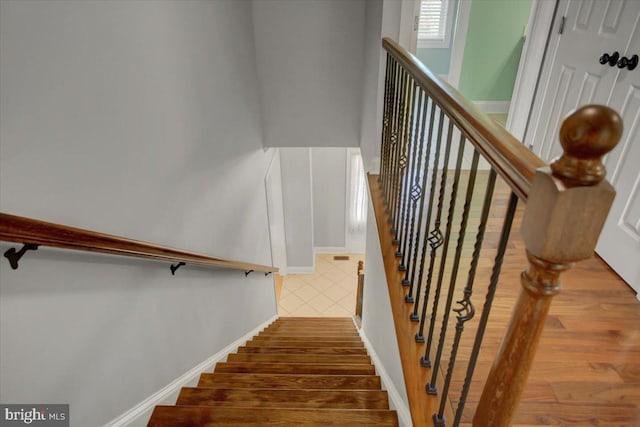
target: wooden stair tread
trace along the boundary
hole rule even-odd
[[[224,388],[183,388],[178,398],[176,405],[206,406],[231,405],[250,407],[305,408],[363,409],[389,409],[387,393],[379,390],[311,390],[289,389],[246,389]]]
[[[273,353],[284,354],[324,354],[347,355],[367,355],[366,349],[359,347],[297,347],[293,346],[273,347],[264,346],[260,347],[250,347],[242,346],[237,349],[238,353],[265,354]]]
[[[290,340],[254,340],[248,341],[245,345],[249,347],[264,346],[280,347],[283,346],[310,347],[355,347],[364,348],[364,344],[362,342],[348,341],[333,341],[313,340],[311,339],[307,341],[295,341],[295,344]]]
[[[252,426],[340,426],[353,425],[357,423],[362,423],[371,426],[398,426],[396,411],[386,410],[356,410],[334,409],[307,409],[253,408],[249,410],[244,408],[211,407],[201,406],[157,406],[147,427],[178,427],[235,425]]]
[[[197,387],[183,387],[174,406],[156,406],[147,426],[154,427],[259,426],[342,426],[360,425],[375,426],[398,426],[397,413],[389,408],[388,393],[381,389],[381,381],[362,341],[350,318],[327,319],[323,318],[280,318],[227,357],[227,361],[217,363],[213,372],[201,374]]]
[[[334,364],[371,364],[371,360],[369,356],[363,355],[336,355],[314,354],[260,354],[238,353],[236,354],[229,354],[227,358],[227,362],[257,362],[280,363],[311,363]]]
[[[300,389],[348,389],[353,390],[380,389],[381,385],[380,377],[373,375],[353,375],[349,376],[339,375],[315,375],[293,374],[271,374],[249,373],[205,373],[200,376],[198,387],[205,387],[264,388],[270,387],[277,388]]]
[[[214,372],[244,372],[267,373],[328,374],[353,375],[371,375],[375,374],[375,368],[371,365],[361,365],[353,364],[349,365],[343,364],[280,363],[242,362],[221,362],[216,365]]]
[[[265,335],[282,335],[295,337],[304,336],[323,337],[321,336],[341,337],[360,338],[360,336],[357,332],[332,329],[324,329],[315,331],[311,329],[266,329],[259,333],[258,336]]]
[[[310,334],[293,336],[291,335],[279,335],[257,335],[253,337],[253,340],[269,340],[292,341],[307,341],[311,340],[324,341],[344,341],[360,343],[361,341],[359,336],[350,337],[352,336],[342,336],[328,335],[324,336],[316,335],[308,335]]]

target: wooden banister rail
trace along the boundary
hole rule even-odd
[[[382,44],[384,49],[388,52],[410,73],[413,78],[448,115],[494,169],[509,185],[522,201],[526,202],[536,169],[545,165],[543,161],[533,153],[501,126],[499,125],[457,90],[439,78],[421,63],[419,59],[389,38],[384,38]]]
[[[380,176],[369,180],[407,391],[414,425],[459,426],[491,309],[519,199],[527,202],[521,229],[529,265],[521,274],[521,289],[503,340],[486,381],[473,420],[473,427],[506,427],[510,425],[528,377],[553,296],[561,290],[560,275],[578,261],[591,257],[615,195],[614,188],[606,181],[602,157],[613,149],[622,135],[622,120],[616,112],[605,106],[589,105],[578,109],[563,121],[560,132],[563,155],[549,166],[456,90],[439,79],[414,56],[386,37],[381,44],[388,54],[384,89]],[[455,415],[448,409],[447,400],[465,323],[473,319],[476,309],[472,300],[476,272],[491,209],[497,175],[501,177],[511,190],[498,241],[486,295],[480,314]],[[484,188],[480,214],[465,287],[460,291],[458,276],[477,182],[480,156],[492,166],[479,188]],[[465,164],[464,149],[469,143],[473,149],[472,160]],[[447,349],[450,356],[444,374]]]
[[[204,254],[198,253],[102,233],[8,214],[0,212],[0,240],[10,242],[39,245],[67,249],[92,252],[173,262],[183,262],[187,264],[242,270],[244,271],[277,272],[279,268],[214,257]]]

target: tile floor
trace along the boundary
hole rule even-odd
[[[334,260],[334,254],[316,254],[316,272],[312,274],[291,274],[284,276],[278,306],[279,316],[318,316],[337,317],[352,316],[355,312],[357,285],[357,266],[359,260],[364,260],[364,254],[338,254],[338,256],[349,256],[349,260]]]

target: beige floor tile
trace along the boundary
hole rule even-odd
[[[324,295],[320,294],[317,295],[317,296],[309,301],[308,304],[309,305],[320,312],[324,311],[325,310],[331,306],[335,303],[330,299]]]
[[[331,306],[325,310],[324,310],[322,314],[326,316],[348,317],[353,315],[352,311],[346,309],[340,305],[338,304],[333,304],[335,305]]]
[[[327,289],[324,293],[324,295],[331,299],[332,301],[337,302],[348,295],[349,295],[349,290],[344,288],[344,287],[336,285],[335,285]]]
[[[349,254],[350,260],[333,260],[333,254],[317,254],[316,259],[316,270],[315,274],[284,276],[279,307],[279,314],[285,316],[328,316],[346,317],[354,315],[357,284],[357,269],[358,261],[364,259],[364,254]]]
[[[289,295],[289,296],[281,298],[280,305],[282,307],[286,310],[290,312],[293,312],[296,308],[305,303],[306,302],[294,294]]]
[[[305,303],[298,306],[293,310],[290,313],[291,316],[317,316],[322,314],[322,313],[309,305]]]
[[[296,296],[300,297],[304,302],[308,302],[309,301],[313,298],[317,296],[320,292],[310,285],[305,285],[305,286],[298,289],[294,292]]]

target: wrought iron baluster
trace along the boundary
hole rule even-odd
[[[410,281],[406,274],[402,284],[409,285],[409,290],[404,299],[410,303],[414,302],[413,293],[418,262],[417,260],[421,238],[421,230],[424,219],[424,210],[425,202],[424,199],[420,205],[418,217],[418,228],[415,235],[415,249],[413,257],[414,261]],[[430,100],[430,113],[428,137],[426,146],[425,165],[422,182],[422,190],[426,191],[428,175],[428,168],[430,160],[430,153],[434,128],[436,104],[433,100]],[[436,143],[436,147],[432,180],[430,188],[429,205],[429,211],[432,205],[437,167],[442,139],[441,137],[442,127],[439,125],[439,131]],[[418,281],[418,294],[422,276],[422,270],[424,265],[426,248],[423,244],[423,248],[420,265],[420,273]],[[440,116],[442,120],[443,114],[441,110]],[[428,229],[428,221],[425,228]]]
[[[440,238],[434,240],[434,237],[441,236],[439,229],[444,199],[447,177],[447,171],[450,155],[453,132],[453,122],[449,121],[447,132],[447,139],[445,147],[445,155],[439,190],[439,198],[434,225],[435,227],[434,231],[429,232],[433,207],[433,199],[435,194],[435,190],[437,171],[439,163],[439,158],[435,158],[434,165],[430,197],[425,228],[421,265],[416,293],[416,300],[410,317],[412,321],[420,321],[420,327],[418,332],[415,337],[416,342],[424,342],[423,331],[429,295],[431,287],[431,282],[434,263],[436,254],[436,250],[440,247],[442,242]],[[423,309],[421,316],[418,316],[419,302],[421,290],[427,247],[430,247],[430,262],[425,285]],[[438,141],[442,139],[442,130],[445,116],[442,109],[439,120]],[[427,366],[424,361],[420,360],[423,366]]]
[[[429,99],[420,87],[419,108],[418,117],[422,117],[418,121],[419,129],[416,129],[416,139],[414,143],[416,151],[414,154],[414,161],[412,165],[414,172],[412,178],[413,184],[410,189],[409,196],[411,200],[411,205],[410,222],[407,221],[408,230],[405,233],[406,238],[404,244],[402,254],[403,258],[401,263],[405,268],[406,273],[402,283],[408,282],[410,265],[416,261],[411,258],[413,241],[416,237],[414,236],[415,228],[415,218],[417,205],[422,197],[423,187],[420,186],[420,174],[426,176],[428,171],[422,171],[422,160],[424,153],[424,137],[425,133],[428,104]],[[427,158],[428,160],[429,147],[427,147]],[[419,144],[419,150],[416,148]]]
[[[411,77],[409,73],[405,71],[401,95],[400,114],[398,122],[398,137],[396,161],[396,165],[393,188],[392,201],[391,207],[392,213],[389,223],[391,224],[391,231],[394,235],[394,243],[395,243],[397,230],[396,225],[399,214],[399,208],[401,204],[401,193],[402,177],[406,164],[406,157],[405,153],[406,147],[406,134],[405,136],[407,113],[408,107],[407,102],[409,95],[409,89]]]
[[[439,407],[438,413],[434,415],[434,424],[439,427],[445,425],[444,415],[445,405],[448,400],[448,393],[455,365],[457,353],[465,323],[471,320],[475,314],[475,308],[471,300],[480,251],[481,250],[491,205],[496,178],[496,173],[492,168],[488,177],[480,220],[477,233],[468,276],[462,300],[457,302],[459,308],[453,310],[457,313],[456,331],[451,351],[447,373],[445,379]]]
[[[387,58],[385,76],[384,103],[383,120],[381,143],[381,154],[380,158],[381,162],[380,170],[379,183],[382,187],[383,192],[385,191],[384,184],[386,176],[388,137],[390,129],[390,118],[391,112],[390,99],[392,64],[390,55],[387,52]]]
[[[393,226],[396,214],[395,210],[397,198],[399,172],[400,156],[402,145],[401,125],[402,126],[405,107],[404,108],[406,85],[409,74],[400,66],[399,86],[397,104],[397,108],[395,116],[395,131],[392,136],[392,145],[393,149],[392,162],[392,169],[391,184],[389,192],[389,202],[387,208],[390,214],[387,222]],[[395,232],[391,226],[391,233]]]
[[[431,237],[435,247],[442,244],[443,248],[441,254],[441,259],[437,283],[435,289],[428,335],[427,340],[424,357],[425,362],[430,364],[430,352],[434,333],[439,301],[447,258],[448,249],[452,224],[456,203],[456,199],[460,176],[460,172],[464,150],[464,135],[461,133],[458,149],[458,154],[454,176],[454,180],[452,184],[450,199],[448,210],[446,230],[444,239],[438,227],[434,229],[438,232]],[[448,164],[443,164],[444,176],[447,172]],[[433,394],[434,390],[427,385],[427,392]],[[424,305],[426,306],[427,302],[427,297],[425,297]],[[434,371],[438,369],[438,366],[433,366]]]
[[[437,386],[436,381],[447,332],[448,323],[456,285],[457,277],[468,220],[469,212],[473,195],[479,159],[479,154],[477,150],[474,151],[471,168],[469,175],[461,222],[451,274],[448,292],[441,326],[432,375],[428,388],[433,394],[437,393]],[[464,136],[461,139],[461,150],[464,146]],[[446,255],[446,249],[443,253],[443,260]],[[450,214],[453,210],[453,206],[450,206]]]
[[[412,147],[415,155],[415,144],[413,143],[414,123],[415,94],[417,89],[416,83],[411,79],[410,90],[408,96],[406,122],[404,137],[405,142],[401,160],[401,179],[400,194],[398,210],[398,216],[395,224],[396,234],[394,239],[394,243],[399,245],[396,256],[402,256],[401,250],[403,238],[404,224],[408,220],[407,215],[407,210],[409,205],[408,194],[410,184],[409,173],[410,173],[409,162],[412,157],[411,155]],[[403,270],[405,268],[402,264],[399,269]]]
[[[402,77],[402,69],[398,63],[394,61],[394,74],[392,82],[393,91],[392,92],[393,97],[392,102],[392,110],[390,120],[390,131],[388,137],[387,173],[384,196],[384,199],[386,207],[386,213],[390,212],[389,208],[392,195],[392,186],[394,170],[395,150],[397,143],[398,136],[397,133],[397,125],[399,105],[400,93],[401,91],[400,84]]]
[[[518,197],[513,193],[511,193],[503,224],[491,277],[482,312],[471,353],[461,394],[455,416],[454,425],[459,425],[468,394],[484,334],[494,298],[501,269],[518,201]]]

